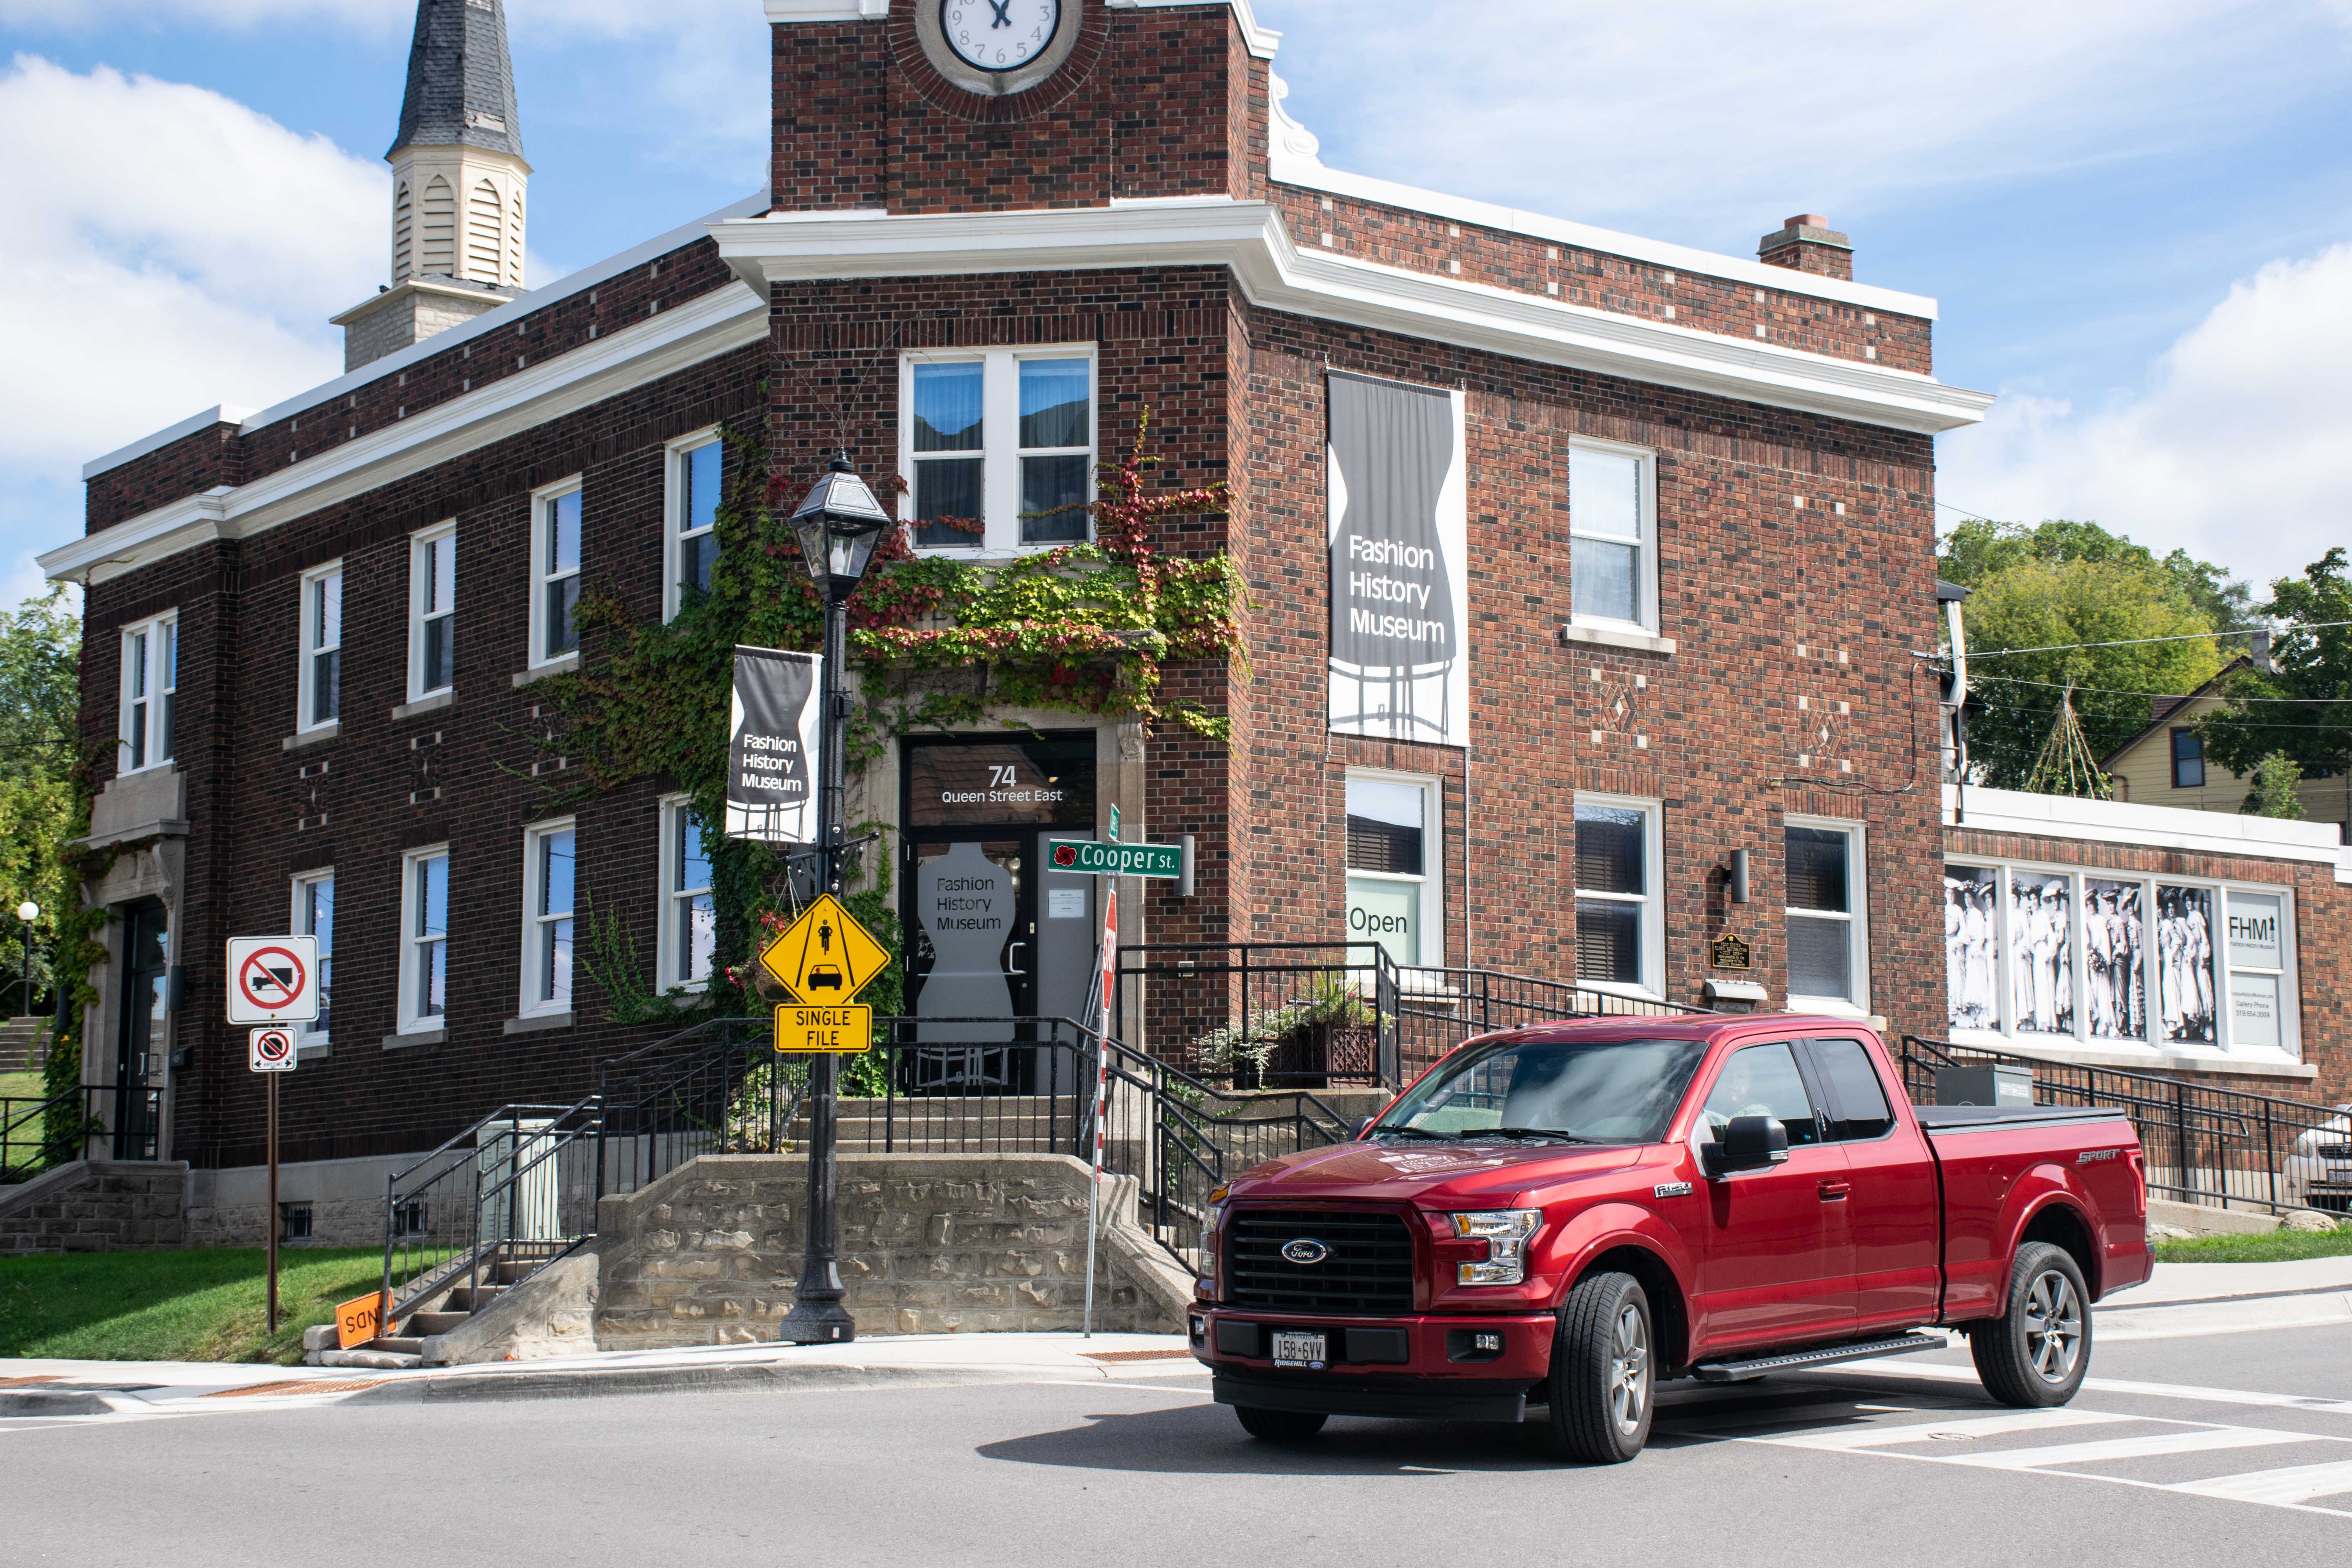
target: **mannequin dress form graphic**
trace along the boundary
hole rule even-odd
[[[947,855],[923,862],[916,872],[916,912],[932,948],[933,961],[915,1005],[919,1018],[1002,1018],[1006,1022],[923,1026],[919,1039],[973,1043],[1009,1041],[1013,1037],[1012,996],[1001,957],[1014,925],[1016,900],[1013,874],[988,858],[980,841],[953,844]]]

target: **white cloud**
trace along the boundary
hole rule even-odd
[[[2260,585],[2299,571],[2331,546],[2352,542],[2352,245],[2340,245],[2304,260],[2275,260],[2239,284],[2157,362],[2145,386],[2095,409],[2034,396],[2003,397],[1982,427],[1945,437],[1939,450],[1938,493],[1948,503],[2005,520],[2033,521],[2056,517],[2093,520],[2161,551],[2179,546]]]

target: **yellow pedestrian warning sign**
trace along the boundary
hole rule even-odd
[[[759,955],[762,965],[797,1001],[810,1005],[846,1004],[887,966],[890,954],[830,893],[819,897]]]
[[[786,1004],[774,1007],[774,1047],[779,1053],[862,1053],[872,1048],[873,1016],[871,1007],[864,1005],[801,1005]]]

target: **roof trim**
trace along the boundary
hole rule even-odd
[[[100,473],[149,454],[186,437],[220,423],[241,425],[252,416],[253,411],[243,407],[221,405],[184,419],[82,465],[80,478],[86,482]]]
[[[2352,867],[2336,824],[2302,822],[2132,803],[2099,801],[1969,785],[1966,790],[1964,820],[1955,824],[1948,815],[1959,807],[1959,785],[1943,784],[1946,829],[2009,834],[2201,853]]]
[[[1948,386],[1927,375],[1595,310],[1591,307],[1297,247],[1273,205],[1216,196],[1114,200],[1109,206],[901,216],[873,208],[781,212],[714,223],[709,230],[738,275],[762,287],[775,281],[1189,265],[1230,268],[1247,300],[1265,308],[1443,341],[1517,357],[1921,433],[1935,433],[1979,422],[1993,395]]]
[[[531,313],[707,236],[711,224],[766,211],[769,202],[764,190],[514,299],[466,321],[261,411],[222,407],[213,412],[239,423],[247,434],[412,367],[453,347],[513,324]],[[131,461],[200,427],[206,416],[197,416],[83,465],[82,479]]]

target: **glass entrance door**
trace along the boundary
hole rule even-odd
[[[147,1091],[163,1083],[168,971],[166,914],[162,902],[147,899],[124,910],[124,984],[120,1005],[112,1156],[119,1160],[152,1160],[159,1157],[155,1107],[158,1097]]]

